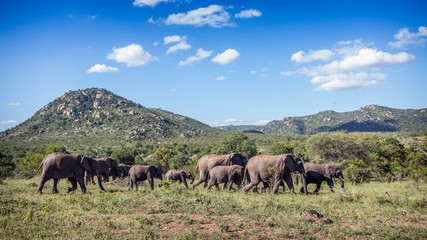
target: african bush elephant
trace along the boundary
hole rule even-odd
[[[209,173],[209,183],[206,189],[208,190],[215,185],[218,189],[218,184],[224,183],[223,188],[224,190],[227,184],[228,184],[228,190],[231,190],[232,184],[234,183],[240,187],[242,183],[244,172],[244,167],[239,165],[232,165],[230,166],[217,166],[211,169]]]
[[[118,164],[116,160],[109,158],[92,158],[97,161],[99,171],[102,177],[104,182],[109,182],[109,177],[111,172],[114,172],[114,175],[119,176],[120,172]],[[87,185],[89,181],[93,183],[94,183],[93,179],[93,175],[90,173],[86,172],[85,177],[85,181]]]
[[[340,179],[341,181],[341,187],[344,188],[344,182],[343,175],[341,169],[331,164],[318,164],[309,162],[305,164],[304,165],[306,172],[307,177],[306,178],[307,184],[312,183],[316,183],[317,185],[315,192],[316,194],[319,190],[322,182],[325,180],[333,193],[334,184],[333,179],[335,177]]]
[[[297,156],[289,154],[284,154],[282,155],[267,156],[265,155],[259,155],[251,158],[246,166],[244,177],[249,183],[244,189],[245,193],[260,183],[264,184],[268,184],[272,176],[275,176],[275,178],[271,180],[273,185],[273,193],[276,193],[279,185],[281,184],[282,180],[284,180],[290,190],[293,191],[293,181],[290,173],[300,172],[304,177],[302,178],[304,189],[306,194],[306,189],[305,172],[303,163],[301,159]]]
[[[125,177],[129,175],[129,171],[132,166],[133,165],[122,164],[117,165],[119,166],[120,174],[121,172],[120,177]]]
[[[167,181],[172,180],[179,181],[183,183],[188,190],[188,187],[186,179],[191,179],[190,185],[191,184],[194,182],[194,179],[191,173],[188,171],[169,170],[165,175],[165,177]]]
[[[201,183],[204,182],[204,186],[206,189],[209,172],[209,171],[216,166],[222,166],[239,165],[245,167],[248,161],[246,157],[244,155],[237,153],[231,153],[233,154],[223,155],[206,155],[200,158],[197,164],[196,170],[199,169],[199,172],[200,176],[198,181],[193,184],[193,188],[197,186]]]
[[[150,186],[153,191],[154,187],[154,177],[158,178],[158,179],[162,180],[162,173],[161,169],[155,166],[139,165],[134,165],[130,168],[129,172],[129,176],[131,188],[133,188],[134,184],[137,191],[138,189],[138,183],[136,182],[141,181],[148,180]]]
[[[83,193],[86,193],[86,188],[84,180],[84,172],[88,172],[94,175],[98,175],[98,183],[101,190],[105,191],[102,185],[101,180],[100,172],[97,165],[98,165],[97,161],[91,158],[76,154],[69,154],[59,153],[55,152],[48,155],[44,158],[36,172],[32,177],[26,178],[29,179],[35,176],[42,166],[43,168],[41,179],[36,191],[42,193],[43,185],[49,180],[53,178],[54,182],[52,189],[52,193],[58,193],[57,184],[59,179],[66,178],[71,182],[72,188],[68,188],[68,192],[73,191],[77,188],[77,181],[81,188]]]

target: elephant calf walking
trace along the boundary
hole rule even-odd
[[[158,178],[158,179],[162,180],[162,173],[161,169],[155,166],[138,165],[134,165],[130,168],[129,173],[129,177],[131,188],[135,185],[136,190],[138,190],[138,183],[136,182],[141,181],[148,180],[151,189],[153,190],[154,188],[154,178]]]
[[[309,162],[304,165],[306,172],[307,177],[306,178],[307,184],[311,183],[315,183],[317,184],[315,192],[316,194],[320,189],[321,185],[323,181],[326,181],[332,192],[333,192],[334,185],[333,178],[335,177],[340,179],[341,181],[341,187],[344,188],[344,182],[343,175],[341,169],[331,164],[318,164]]]
[[[208,185],[206,189],[208,190],[214,185],[218,188],[218,184],[224,183],[223,188],[224,189],[225,189],[227,184],[228,184],[228,190],[230,190],[232,186],[233,182],[234,183],[240,187],[243,179],[244,169],[244,167],[239,165],[232,165],[230,166],[217,166],[211,169],[209,176],[210,180]]]
[[[194,183],[194,179],[191,173],[188,171],[169,170],[165,175],[166,180],[168,181],[170,180],[179,181],[183,183],[184,183],[185,187],[188,189],[187,181],[186,180],[187,178],[191,180],[190,184]]]

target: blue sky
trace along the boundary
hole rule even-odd
[[[191,117],[213,126],[223,125],[260,124],[286,117],[309,115],[325,110],[352,111],[366,105],[375,104],[396,108],[425,108],[427,101],[427,24],[427,1],[265,1],[155,0],[27,1],[1,0],[0,5],[0,104],[0,131],[6,130],[24,121],[45,105],[69,91],[94,87],[104,88],[114,93],[147,107],[159,108]]]

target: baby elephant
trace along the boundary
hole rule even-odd
[[[223,183],[224,183],[223,188],[224,190],[226,186],[228,184],[228,190],[230,190],[232,186],[233,182],[234,183],[240,187],[242,182],[244,171],[244,167],[239,165],[232,165],[230,166],[217,166],[213,168],[210,170],[209,175],[210,180],[208,185],[206,189],[210,189],[214,184],[218,189],[218,184]]]
[[[134,165],[130,168],[129,173],[129,177],[131,188],[133,189],[134,184],[137,191],[138,189],[138,181],[143,181],[148,180],[151,189],[153,190],[154,188],[154,178],[158,178],[158,179],[162,180],[162,173],[161,169],[155,166],[138,165]]]
[[[190,185],[191,184],[194,182],[194,179],[191,173],[188,171],[169,170],[166,174],[165,176],[167,181],[170,180],[180,181],[180,182],[184,183],[185,186],[188,190],[188,187],[186,179],[191,179]]]

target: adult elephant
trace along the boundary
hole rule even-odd
[[[232,165],[230,166],[217,166],[211,169],[209,173],[209,183],[206,189],[208,190],[215,185],[218,189],[218,184],[224,183],[223,188],[224,189],[225,189],[228,183],[228,190],[231,190],[232,184],[234,183],[240,187],[242,183],[244,172],[245,167],[238,165]]]
[[[118,166],[121,174],[120,173],[120,177],[125,177],[129,175],[129,171],[132,166],[132,165],[123,164],[119,164]]]
[[[179,181],[183,183],[188,190],[187,180],[186,180],[187,178],[191,180],[190,184],[192,184],[194,182],[194,178],[191,173],[192,172],[187,171],[171,170],[169,170],[165,175],[166,180],[168,181],[170,180]]]
[[[274,179],[272,179],[273,189],[273,193],[276,193],[279,186],[283,180],[284,180],[289,189],[293,192],[293,181],[290,173],[300,172],[303,176],[302,178],[304,191],[306,194],[306,187],[305,172],[304,165],[301,159],[297,156],[289,154],[284,154],[282,155],[273,155],[275,156],[260,155],[253,157],[249,160],[245,170],[245,174],[244,178],[249,182],[250,182],[244,189],[245,192],[249,191],[251,188],[255,187],[260,183],[264,184],[264,183],[268,184],[270,181],[272,176],[274,176]]]
[[[201,183],[204,182],[204,186],[206,189],[209,173],[211,169],[217,166],[222,166],[239,165],[245,167],[248,161],[246,157],[244,155],[237,153],[231,153],[233,154],[223,155],[206,155],[200,158],[198,162],[196,167],[199,171],[200,177],[199,175],[199,180],[193,184],[193,188],[197,186]]]
[[[340,168],[334,165],[330,164],[318,164],[309,162],[305,164],[304,165],[306,172],[307,177],[306,178],[307,184],[314,183],[318,184],[317,185],[315,192],[316,193],[318,192],[323,181],[326,181],[332,192],[333,192],[334,185],[333,178],[339,178],[341,181],[341,187],[344,188],[344,180],[342,172]]]
[[[151,189],[153,190],[154,188],[154,178],[158,178],[158,179],[162,180],[162,173],[161,169],[155,166],[139,165],[134,165],[130,168],[129,173],[129,178],[131,187],[132,189],[134,184],[137,191],[138,189],[138,183],[136,182],[141,181],[148,180]]]
[[[109,177],[111,172],[114,172],[114,175],[119,176],[120,172],[118,164],[116,160],[109,158],[92,158],[97,161],[98,164],[98,168],[99,172],[102,177],[104,182],[109,182]],[[89,183],[87,182],[91,182],[94,183],[93,176],[92,174],[87,172],[85,175],[85,181],[87,185]]]
[[[52,189],[52,193],[58,193],[57,184],[59,179],[68,178],[72,185],[72,188],[68,188],[68,192],[73,191],[77,188],[77,181],[81,188],[83,193],[86,193],[86,188],[84,180],[84,173],[87,172],[98,176],[98,183],[101,190],[105,191],[102,185],[100,172],[98,168],[98,162],[91,158],[76,154],[52,153],[44,158],[40,165],[35,174],[27,179],[27,180],[35,176],[40,169],[43,168],[40,182],[38,186],[36,191],[42,193],[43,186],[48,180],[53,179],[54,181]]]

